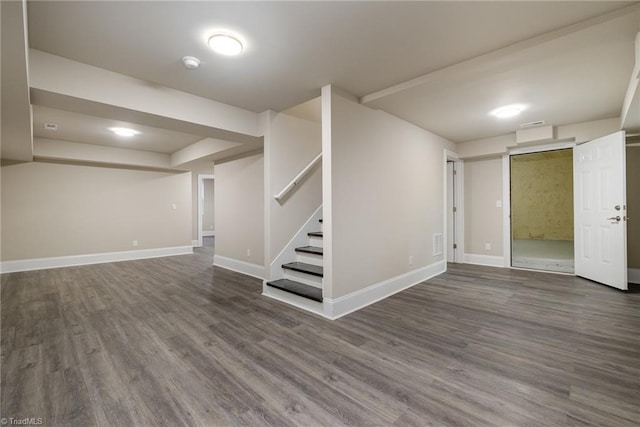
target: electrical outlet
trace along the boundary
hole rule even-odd
[[[491,251],[491,244],[489,243],[485,243],[485,251]]]
[[[409,256],[409,266],[412,266],[413,264],[413,256]]]
[[[172,206],[172,210],[177,210],[177,205],[176,203],[172,203],[171,208]]]
[[[132,246],[135,247],[139,246],[138,245],[138,240],[133,240],[132,242]]]
[[[246,254],[247,252],[247,257],[251,257],[251,249],[249,248],[247,248]]]
[[[496,200],[496,208],[502,208],[502,200]]]

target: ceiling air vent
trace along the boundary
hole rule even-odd
[[[58,125],[53,123],[45,123],[44,126],[45,129],[48,130],[56,131],[58,129]]]
[[[520,128],[527,128],[544,125],[546,121],[542,120],[538,120],[540,121],[536,121],[525,123],[520,124]]]

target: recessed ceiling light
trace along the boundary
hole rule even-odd
[[[500,107],[490,112],[490,114],[496,117],[501,118],[508,118],[516,116],[520,114],[520,113],[527,107],[521,104],[514,104]]]
[[[110,130],[116,134],[116,135],[124,137],[131,137],[141,133],[137,131],[132,129],[119,127],[108,128]]]
[[[200,60],[198,58],[191,56],[184,56],[182,59],[184,66],[189,69],[196,69],[198,68],[200,64]]]
[[[244,47],[239,37],[228,33],[218,33],[211,36],[208,40],[208,44],[211,49],[217,53],[228,56],[234,56],[238,55],[243,52]]]

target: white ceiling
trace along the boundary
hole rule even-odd
[[[205,138],[202,136],[184,133],[122,121],[98,117],[46,107],[33,105],[33,133],[34,137],[84,143],[90,142],[90,144],[170,154]],[[123,127],[133,129],[141,133],[132,137],[119,137],[108,129],[112,127]],[[45,129],[45,122],[59,125],[56,131]]]
[[[270,109],[281,111],[318,96],[320,87],[330,83],[360,97],[569,25],[610,12],[636,2],[518,2],[184,2],[28,2],[29,44],[33,48],[258,112]],[[607,28],[582,31],[535,48],[514,52],[514,58],[501,58],[508,68],[479,71],[473,68],[425,86],[374,101],[370,103],[453,140],[462,141],[512,132],[515,125],[487,121],[486,110],[513,100],[530,104],[531,120],[545,119],[552,125],[567,121],[582,121],[618,115],[633,60],[633,31],[639,31],[640,19],[623,19]],[[206,47],[206,34],[216,28],[235,30],[248,41],[245,54],[233,58],[217,56]],[[199,57],[203,64],[199,70],[185,70],[179,59],[186,54]]]
[[[365,104],[384,110],[456,142],[462,142],[506,134],[519,129],[519,124],[542,120],[549,124],[556,126],[620,116],[624,98],[634,64],[634,39],[640,28],[640,15],[635,12],[512,53],[456,68],[437,76],[425,76],[424,83],[410,86],[407,90],[389,91],[389,94]],[[510,104],[523,104],[528,107],[518,116],[507,119],[497,119],[489,114],[494,108]]]

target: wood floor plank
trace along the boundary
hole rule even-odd
[[[333,322],[261,296],[262,281],[211,265],[212,250],[202,249],[193,255],[8,274],[0,276],[1,330],[0,409],[4,417],[42,417],[45,425],[330,426],[351,425],[381,426],[470,425],[529,426],[549,425],[638,426],[640,415],[640,293],[625,293],[575,277],[451,263],[446,273]]]

